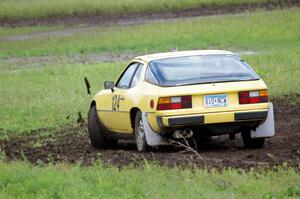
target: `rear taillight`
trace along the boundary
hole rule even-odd
[[[192,97],[190,96],[178,96],[174,97],[163,97],[159,98],[157,106],[157,110],[166,110],[179,109],[192,108]]]
[[[239,92],[239,104],[245,104],[260,103],[267,102],[269,101],[268,92],[267,90],[261,90],[257,91],[243,91]]]

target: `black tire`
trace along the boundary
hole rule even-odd
[[[143,123],[142,118],[142,114],[139,110],[136,114],[135,120],[135,124],[134,129],[136,145],[137,145],[137,150],[140,152],[147,152],[149,149],[149,147],[146,140],[146,135],[145,135]]]
[[[253,149],[258,149],[263,148],[265,140],[265,138],[251,138],[251,131],[244,131],[243,130],[242,135],[243,142],[246,148]]]
[[[106,138],[104,134],[107,131],[103,124],[100,121],[97,113],[96,106],[92,106],[88,114],[88,130],[90,139],[92,146],[97,147],[95,148],[103,149],[114,146],[117,144],[117,140],[115,139],[110,139]]]

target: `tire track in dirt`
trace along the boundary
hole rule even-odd
[[[105,165],[114,165],[120,167],[131,165],[138,166],[142,164],[144,160],[172,167],[176,166],[187,167],[199,167],[216,168],[221,169],[225,167],[229,167],[247,169],[251,167],[258,168],[267,168],[285,163],[290,166],[300,168],[300,162],[300,94],[292,97],[287,96],[283,96],[274,100],[275,108],[276,132],[276,136],[266,140],[264,149],[253,150],[245,149],[239,136],[234,140],[229,140],[227,136],[216,137],[209,141],[198,146],[198,150],[204,161],[196,155],[179,148],[170,146],[154,149],[148,153],[138,153],[134,143],[129,141],[119,142],[118,146],[114,149],[100,150],[94,148],[90,145],[86,125],[75,127],[68,126],[59,130],[49,130],[45,129],[34,131],[29,134],[22,136],[11,136],[9,139],[0,141],[0,147],[5,153],[6,157],[6,161],[10,161],[26,159],[34,164],[51,162],[54,163],[62,162],[71,163],[79,163],[84,166],[88,165],[92,165],[95,160],[100,160]],[[298,103],[294,104],[288,103],[296,100]]]

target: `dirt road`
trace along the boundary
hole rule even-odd
[[[83,165],[90,165],[96,160],[100,159],[104,165],[115,165],[119,167],[130,165],[138,165],[145,160],[172,167],[177,166],[188,166],[197,167],[218,168],[231,167],[247,169],[251,167],[259,168],[269,166],[280,165],[285,162],[294,167],[299,167],[300,161],[300,104],[288,105],[289,103],[283,98],[274,100],[275,107],[276,129],[276,136],[267,140],[264,149],[254,150],[244,149],[240,136],[235,140],[229,140],[226,136],[213,138],[210,142],[203,143],[198,150],[202,158],[200,158],[195,154],[176,147],[165,147],[158,149],[153,149],[152,152],[142,154],[137,152],[134,143],[126,142],[119,142],[118,147],[107,150],[99,150],[92,147],[89,142],[86,125],[79,127],[66,127],[60,130],[53,131],[49,130],[41,130],[33,132],[28,135],[11,137],[7,140],[0,141],[1,148],[5,153],[7,157],[7,161],[11,161],[21,159],[26,159],[35,164],[41,162],[45,163],[52,162],[56,162],[79,163]],[[298,100],[300,96],[297,96]]]

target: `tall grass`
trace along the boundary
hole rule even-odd
[[[62,0],[53,0],[49,1],[41,0],[0,0],[0,19],[15,19],[13,20],[31,18],[43,18],[57,16],[86,15],[98,14],[103,15],[123,14],[136,12],[171,11],[185,9],[214,4],[215,5],[233,4],[250,3],[265,2],[268,0],[196,0],[112,0]]]
[[[98,165],[91,167],[82,168],[78,166],[71,167],[67,165],[48,166],[40,167],[18,162],[5,164],[0,161],[0,198],[104,198],[209,198],[295,198],[300,197],[300,174],[293,169],[283,168],[279,168],[278,171],[264,171],[258,172],[252,171],[248,172],[229,169],[220,172],[213,170],[209,172],[205,169],[201,170],[182,169],[176,168],[172,169],[153,165],[146,163],[142,168],[125,168],[121,170],[115,167],[105,168]]]

